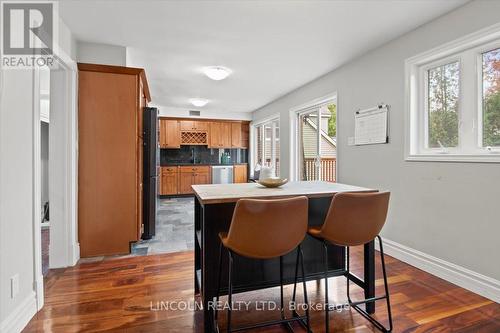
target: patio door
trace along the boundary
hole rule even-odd
[[[299,180],[336,182],[336,104],[332,101],[319,104],[298,112],[297,131],[298,131],[297,158],[297,168]]]

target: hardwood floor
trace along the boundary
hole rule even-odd
[[[30,322],[23,332],[203,332],[201,311],[187,310],[158,310],[163,301],[188,301],[192,304],[198,299],[193,296],[193,251],[167,254],[108,259],[97,262],[81,263],[74,267],[50,271],[46,279],[45,290],[45,306]],[[500,332],[500,305],[401,262],[388,256],[386,262],[388,271],[395,329],[394,332]],[[375,328],[353,311],[333,312],[330,316],[332,332],[377,332]],[[237,326],[263,320],[274,319],[279,315],[277,311],[257,311],[251,306],[250,310],[233,311],[233,325]],[[256,292],[237,294],[234,301],[279,301],[279,288],[274,288]],[[342,302],[345,298],[345,278],[334,278],[329,283],[331,302]],[[312,281],[308,283],[308,294],[312,303],[323,303],[323,284]],[[323,311],[312,311],[313,332],[324,332]],[[359,275],[362,270],[361,251],[352,251],[351,269]],[[377,316],[384,321],[386,314],[384,302],[377,302]],[[383,285],[379,266],[377,266],[377,293],[382,292]],[[287,332],[279,326],[257,330],[261,332]],[[285,301],[291,298],[291,286],[286,286]],[[220,321],[223,328],[225,315],[222,311]],[[303,332],[297,324],[297,332]],[[353,289],[357,295],[360,290]]]

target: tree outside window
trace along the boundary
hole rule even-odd
[[[490,146],[495,147],[500,146],[500,48],[482,54],[483,62],[483,102],[483,146],[486,147]]]
[[[458,113],[459,103],[459,80],[460,76],[459,67],[459,62],[455,62],[439,66],[428,70],[428,148],[450,147],[454,147],[458,146],[458,125],[459,117]]]

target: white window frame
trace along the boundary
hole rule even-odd
[[[419,130],[423,136],[422,140],[419,140],[419,150],[428,154],[443,153],[441,148],[428,148],[429,130],[429,109],[428,105],[429,91],[429,70],[445,65],[458,62],[459,70],[459,94],[458,125],[459,129],[462,121],[462,104],[460,98],[462,95],[462,85],[463,77],[462,58],[454,55],[454,56],[444,58],[444,59],[421,66],[419,72],[419,76],[423,78],[419,83],[419,90],[422,97],[423,95],[423,100],[418,101],[423,103],[422,107],[424,111],[419,116]],[[456,154],[460,151],[462,142],[461,141],[461,136],[459,135],[457,147],[448,147],[447,151],[451,153]]]
[[[264,126],[271,124],[272,128],[272,136],[271,141],[274,142],[276,141],[276,122],[278,123],[278,127],[281,127],[280,118],[279,112],[269,117],[264,118],[250,123],[250,164],[251,168],[250,173],[251,177],[254,177],[255,166],[258,161],[257,155],[257,138],[258,140],[257,129],[260,128],[264,128]],[[280,143],[280,151],[276,151],[275,147],[271,151],[271,157],[272,161],[276,161],[276,157],[278,157],[281,165],[281,142]],[[263,131],[262,142],[262,154],[261,158],[264,162],[265,158],[265,131]],[[281,128],[280,130],[280,139],[281,137]],[[280,171],[282,169],[282,165],[280,168]]]
[[[500,147],[495,147],[490,150],[482,147],[482,53],[500,47],[500,24],[497,24],[408,59],[405,62],[405,161],[439,161],[462,162],[500,162]],[[438,148],[427,148],[428,105],[427,101],[428,87],[428,69],[459,60],[460,81],[459,86],[459,139],[458,146],[444,149]]]
[[[477,118],[477,129],[478,127],[477,139],[478,145],[486,150],[486,147],[483,147],[483,129],[482,131],[483,123],[483,84],[483,54],[496,49],[500,49],[500,40],[499,40],[483,45],[475,49],[476,53],[476,79],[478,83],[477,86]],[[500,147],[492,147],[492,152],[500,153]]]

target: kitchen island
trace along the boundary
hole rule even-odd
[[[279,188],[269,189],[255,183],[204,185],[192,185],[195,196],[195,272],[194,276],[195,292],[200,295],[203,305],[205,332],[211,331],[213,323],[212,313],[208,306],[215,296],[217,287],[219,246],[220,242],[218,236],[219,232],[228,231],[236,202],[243,198],[257,198],[262,199],[283,198],[303,195],[309,197],[309,226],[317,226],[323,223],[333,196],[337,193],[344,192],[373,192],[377,190],[342,184],[317,181],[303,181],[299,182],[291,182]],[[279,286],[279,267],[274,260],[255,260],[236,256],[234,263],[235,275],[233,279],[233,289],[235,293]],[[307,280],[315,280],[320,279],[324,276],[323,255],[322,243],[307,235],[302,244],[304,255],[304,262]],[[364,245],[364,277],[362,278],[349,274],[350,280],[363,288],[367,298],[374,297],[375,285],[374,242]],[[329,246],[329,276],[342,276],[345,269],[345,247]],[[283,276],[285,284],[290,284],[294,282],[295,256],[293,252],[283,257]],[[227,255],[223,255],[221,295],[227,294]],[[367,303],[368,312],[373,313],[375,309],[373,303]]]

